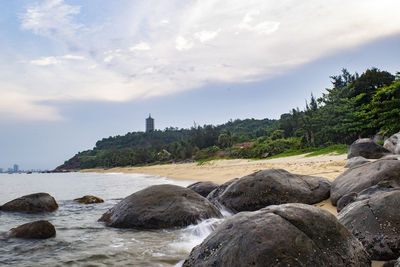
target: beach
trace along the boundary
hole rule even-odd
[[[346,170],[344,166],[346,162],[347,155],[344,154],[338,155],[333,154],[307,157],[307,154],[271,159],[256,160],[240,159],[227,159],[215,160],[202,163],[179,163],[158,165],[139,167],[121,167],[106,169],[88,169],[80,171],[82,172],[123,173],[139,173],[144,174],[157,175],[177,180],[210,181],[221,184],[234,178],[239,178],[250,174],[257,171],[268,169],[283,169],[292,173],[324,177],[332,181],[339,175]],[[337,216],[336,208],[332,206],[329,199],[315,205],[327,210]]]

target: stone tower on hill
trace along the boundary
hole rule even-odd
[[[151,116],[151,114],[149,114],[149,116],[146,120],[146,132],[154,131],[154,120]]]

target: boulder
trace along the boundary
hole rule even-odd
[[[348,159],[353,158],[351,157],[361,156],[368,159],[378,159],[389,153],[390,153],[390,151],[383,147],[375,143],[372,139],[368,138],[362,138],[364,139],[359,139],[352,143],[352,144],[349,148],[348,155]]]
[[[354,193],[354,192],[347,194],[340,198],[337,203],[337,211],[340,212],[344,207],[353,202],[358,201],[364,200],[370,198],[375,195],[386,192],[392,192],[390,191],[400,190],[400,187],[394,187],[392,186],[390,181],[383,181],[371,187],[370,187],[363,190],[358,193]]]
[[[370,198],[363,200],[354,202],[346,206],[337,216],[338,220],[360,240],[366,249],[374,260],[390,260],[397,259],[400,255],[400,240],[399,236],[400,228],[400,190],[390,191],[374,195]]]
[[[400,155],[394,155],[388,154],[390,155],[387,155],[381,158],[381,159],[396,160],[400,160]]]
[[[392,260],[387,262],[382,265],[382,267],[400,267],[400,258],[396,259],[398,260]]]
[[[208,181],[204,181],[206,182],[197,182],[186,187],[194,191],[204,197],[207,197],[209,193],[219,186],[218,185],[218,184]]]
[[[383,181],[388,181],[392,187],[400,187],[400,161],[396,160],[378,160],[378,161],[367,163],[350,169],[341,174],[332,182],[331,191],[331,198],[332,204],[336,206],[338,200],[345,195],[351,193],[359,193],[359,192]]]
[[[326,178],[293,174],[281,169],[270,169],[257,172],[233,181],[220,187],[218,192],[214,190],[208,197],[212,203],[218,203],[233,213],[244,211],[253,211],[272,205],[287,203],[299,203],[312,204],[317,203],[329,198],[330,183]]]
[[[90,204],[99,203],[103,203],[104,201],[104,200],[98,197],[90,195],[89,195],[82,196],[84,197],[74,199],[74,201],[84,204]]]
[[[49,238],[54,237],[56,236],[56,232],[55,228],[50,222],[43,220],[33,222],[24,224],[10,230],[8,237],[22,238],[29,239],[45,239]]]
[[[354,157],[350,158],[344,167],[347,168],[352,168],[366,163],[371,162],[365,158],[361,156],[356,156],[358,157]]]
[[[393,135],[388,139],[385,141],[383,147],[391,152],[395,154],[400,154],[400,132]]]
[[[47,193],[33,193],[35,194],[26,195],[19,198],[13,200],[4,204],[1,208],[2,211],[23,212],[33,213],[44,212],[50,212],[54,211],[58,208],[58,204],[52,196]]]
[[[184,263],[182,267],[230,266],[234,267],[245,266],[355,266],[370,266],[369,256],[359,241],[329,212],[313,206],[296,203],[275,205],[253,212],[241,212],[229,218],[221,224],[199,245],[194,248]]]
[[[189,189],[174,185],[165,184],[151,186],[135,193],[125,198],[104,214],[99,220],[104,222],[107,226],[119,228],[156,229],[178,227],[182,227],[196,223],[201,220],[213,217],[221,218],[222,216],[218,209],[204,197]]]

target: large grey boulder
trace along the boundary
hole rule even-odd
[[[337,203],[337,211],[339,212],[346,206],[353,202],[368,199],[374,196],[385,192],[389,192],[397,190],[400,190],[400,187],[394,187],[392,186],[390,181],[382,181],[375,185],[370,187],[363,190],[358,193],[354,193],[354,192],[347,194],[340,198]]]
[[[19,198],[13,200],[4,204],[1,208],[2,211],[23,212],[33,213],[44,212],[50,212],[54,211],[58,208],[58,204],[52,196],[47,193],[36,193],[34,194],[26,195]]]
[[[338,220],[360,240],[366,249],[370,254],[372,259],[377,260],[390,260],[397,259],[400,255],[400,240],[399,236],[400,228],[400,189],[394,191],[377,194],[367,199],[353,202],[344,208],[337,216]]]
[[[388,139],[385,141],[383,147],[390,151],[391,152],[395,154],[400,154],[400,132],[393,135]]]
[[[222,216],[218,209],[204,197],[189,189],[174,185],[154,185],[133,194],[125,198],[104,214],[99,220],[104,222],[107,226],[119,228],[156,229],[177,227],[181,227],[196,223],[200,220],[213,217],[220,218]]]
[[[361,156],[368,159],[378,159],[391,152],[385,148],[375,143],[372,139],[368,138],[362,138],[364,139],[359,139],[353,142],[348,151],[348,159],[353,158],[351,157]]]
[[[204,197],[207,197],[209,193],[218,187],[218,184],[214,183],[210,181],[207,181],[203,182],[197,182],[186,187],[194,191]]]
[[[359,192],[383,181],[388,181],[392,187],[400,187],[400,160],[379,160],[377,161],[368,163],[349,169],[337,177],[332,183],[330,197],[333,205],[336,205],[338,200],[345,195],[351,193],[359,193]]]
[[[234,213],[242,211],[254,211],[272,205],[287,203],[299,203],[312,204],[317,203],[329,198],[330,185],[330,181],[325,178],[293,174],[281,169],[269,169],[260,171],[230,182],[211,192],[208,198],[211,202],[221,205]]]
[[[8,237],[11,238],[16,237],[14,238],[36,239],[45,239],[49,238],[54,237],[56,236],[56,232],[55,228],[50,222],[43,220],[33,222],[24,224],[10,230]]]
[[[232,267],[251,266],[328,266],[370,266],[369,257],[362,245],[333,215],[326,211],[310,205],[291,203],[292,204],[275,205],[253,212],[241,212],[229,218],[224,222],[199,245],[194,248],[184,263],[182,267],[228,266]]]
[[[347,168],[352,168],[366,163],[371,162],[365,158],[361,156],[356,156],[358,157],[354,157],[350,158],[344,167]]]

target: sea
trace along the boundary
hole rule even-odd
[[[101,222],[96,221],[108,210],[122,199],[135,192],[152,185],[161,184],[173,184],[181,186],[187,186],[195,181],[174,180],[158,176],[138,174],[106,173],[33,173],[31,174],[0,174],[0,205],[24,195],[41,192],[46,192],[53,196],[59,204],[59,209],[53,213],[31,214],[0,211],[0,266],[181,266],[184,260],[189,254],[193,247],[201,243],[223,219],[208,219],[181,229],[155,230],[149,230],[119,229],[107,227]],[[11,228],[37,220],[48,220],[56,227],[56,237],[44,240],[7,239],[6,234]],[[105,203],[84,205],[72,200],[85,195],[94,195],[104,199]]]

